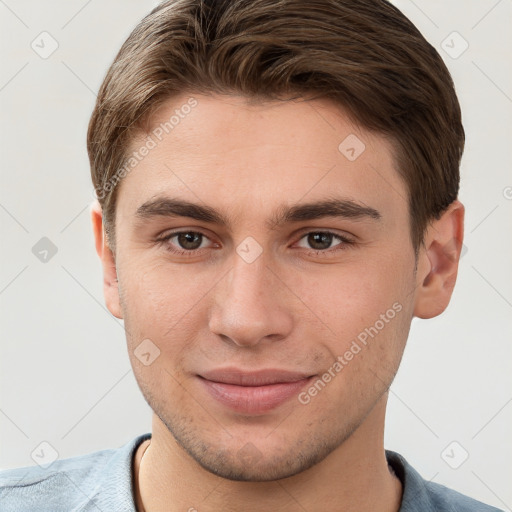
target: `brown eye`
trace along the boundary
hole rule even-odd
[[[331,233],[321,232],[316,233],[311,233],[307,235],[307,241],[310,245],[312,249],[321,250],[329,249],[332,243],[333,239],[333,235]]]
[[[299,245],[302,247],[311,249],[315,251],[326,251],[332,248],[334,239],[340,242],[333,247],[340,248],[349,244],[351,241],[345,238],[340,235],[326,231],[320,231],[318,232],[311,232],[304,234],[300,240]],[[304,239],[306,243],[306,246],[300,244]]]
[[[195,250],[200,248],[203,236],[201,233],[193,232],[183,232],[176,235],[177,241],[180,247],[184,249],[191,250]]]
[[[311,231],[304,234],[297,243],[298,246],[305,249],[309,249],[308,252],[318,256],[329,256],[340,251],[346,250],[356,246],[356,242],[350,238],[330,231]]]
[[[181,231],[170,233],[157,240],[158,244],[164,246],[165,250],[175,255],[182,256],[197,256],[203,249],[208,248],[209,238],[201,232],[189,231]]]

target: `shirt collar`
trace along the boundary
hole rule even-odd
[[[435,512],[435,507],[431,500],[424,480],[418,472],[406,461],[404,457],[397,453],[386,449],[386,456],[388,463],[392,468],[397,476],[401,480],[403,492],[402,500],[399,512]]]
[[[147,433],[137,437],[115,451],[113,455],[101,469],[101,475],[98,475],[98,483],[91,495],[71,512],[96,512],[114,510],[117,512],[136,512],[134,499],[133,460],[134,455],[139,445],[146,440],[151,438],[151,433]]]

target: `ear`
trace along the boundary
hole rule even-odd
[[[458,270],[459,260],[462,248],[464,231],[464,207],[459,200],[455,200],[442,215],[439,220],[432,222],[425,233],[424,243],[419,252],[418,259],[417,282],[414,311],[414,316],[425,319],[437,316],[445,310],[449,303],[455,284]]]
[[[91,206],[91,217],[93,230],[95,241],[96,251],[101,261],[103,269],[103,288],[106,305],[110,312],[117,318],[122,319],[122,309],[120,303],[119,290],[117,278],[117,272],[116,268],[115,257],[106,240],[102,218],[102,210],[99,203],[96,199]]]

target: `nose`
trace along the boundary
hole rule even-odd
[[[262,255],[250,264],[235,254],[233,267],[215,288],[214,300],[209,320],[210,331],[221,337],[224,341],[228,341],[241,347],[249,347],[254,346],[264,341],[277,341],[287,337],[293,328],[293,323],[291,307],[292,295],[277,275],[268,265],[267,259]]]

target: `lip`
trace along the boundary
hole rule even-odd
[[[272,410],[285,402],[295,395],[313,379],[314,375],[286,370],[268,369],[256,371],[245,371],[234,368],[227,368],[204,372],[196,377],[211,396],[218,402],[237,412],[244,414],[263,414]]]

